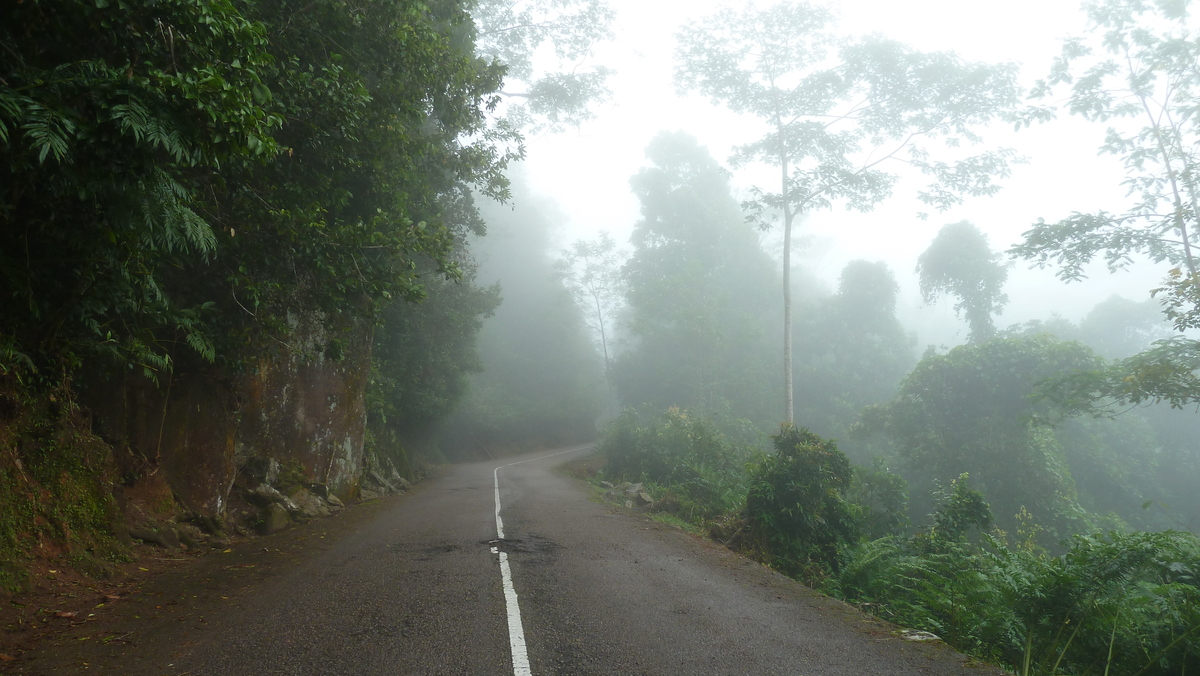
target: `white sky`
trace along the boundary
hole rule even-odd
[[[615,69],[612,101],[597,108],[597,118],[576,132],[532,138],[528,140],[527,176],[536,190],[557,202],[568,219],[561,235],[563,243],[607,230],[624,243],[638,217],[638,203],[629,190],[629,178],[645,165],[644,148],[660,130],[683,130],[695,136],[724,162],[734,145],[753,139],[754,120],[737,117],[697,96],[678,97],[672,84],[674,35],[681,24],[711,12],[718,4],[710,0],[609,0],[618,13],[615,42],[602,46],[595,61]],[[1052,221],[1074,212],[1117,207],[1123,202],[1122,170],[1114,158],[1096,156],[1104,129],[1064,115],[1057,121],[1015,134],[1004,128],[988,134],[987,144],[1013,147],[1030,162],[1016,168],[999,196],[969,200],[965,205],[922,221],[915,214],[929,209],[915,200],[915,186],[898,185],[894,197],[865,215],[839,209],[812,214],[797,234],[812,236],[796,262],[833,285],[844,263],[857,258],[888,261],[901,285],[901,312],[911,328],[919,331],[921,344],[959,342],[965,338],[965,325],[957,336],[943,327],[954,319],[950,301],[923,308],[917,289],[915,262],[943,224],[969,219],[990,235],[993,249],[1008,248],[1040,216]],[[1082,33],[1083,17],[1075,0],[1010,0],[1004,3],[963,0],[849,0],[838,3],[842,31],[849,34],[879,33],[924,50],[949,50],[973,60],[1018,62],[1026,86],[1045,74],[1064,37]],[[1090,281],[1066,286],[1049,272],[1029,272],[1018,262],[1006,290],[1012,300],[1000,324],[1046,317],[1053,311],[1076,320],[1095,303],[1114,293],[1141,300],[1158,280],[1161,272],[1152,268],[1108,277],[1101,266]],[[735,189],[744,193],[755,181],[750,169],[733,174]]]

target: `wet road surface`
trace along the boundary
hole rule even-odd
[[[357,522],[331,519],[319,542],[275,568],[264,567],[243,593],[233,598],[192,595],[198,606],[148,628],[134,623],[135,640],[103,645],[85,662],[74,647],[69,666],[47,646],[17,673],[88,673],[246,675],[514,674],[511,593],[507,605],[499,562],[501,551],[509,563],[530,672],[537,676],[587,674],[890,674],[1000,674],[998,670],[976,667],[944,646],[904,642],[888,626],[711,543],[623,508],[598,501],[591,487],[554,470],[589,450],[449,467],[405,496],[391,499]],[[505,538],[497,539],[496,478]]]

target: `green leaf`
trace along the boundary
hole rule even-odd
[[[272,93],[268,87],[260,83],[256,83],[251,89],[252,98],[260,105],[265,105],[272,100]]]

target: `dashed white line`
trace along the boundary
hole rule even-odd
[[[498,555],[506,607],[514,676],[531,676],[531,672],[517,594],[514,586],[507,552],[500,551],[498,547],[492,547],[491,552]],[[498,474],[500,469],[532,461],[588,449],[594,445],[590,444],[583,446],[496,467],[493,472],[497,538],[502,541],[505,537],[502,518]]]

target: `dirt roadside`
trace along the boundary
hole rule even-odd
[[[0,674],[44,674],[77,673],[143,659],[161,659],[170,646],[171,629],[183,623],[201,630],[210,618],[253,592],[264,582],[287,571],[306,560],[311,552],[336,547],[339,540],[375,519],[379,513],[407,495],[402,493],[355,505],[335,515],[309,522],[270,536],[233,538],[225,548],[176,552],[141,543],[131,549],[132,561],[119,564],[117,574],[106,580],[96,580],[69,569],[39,563],[31,573],[30,592],[0,600]],[[425,482],[414,485],[413,491],[420,491]]]

